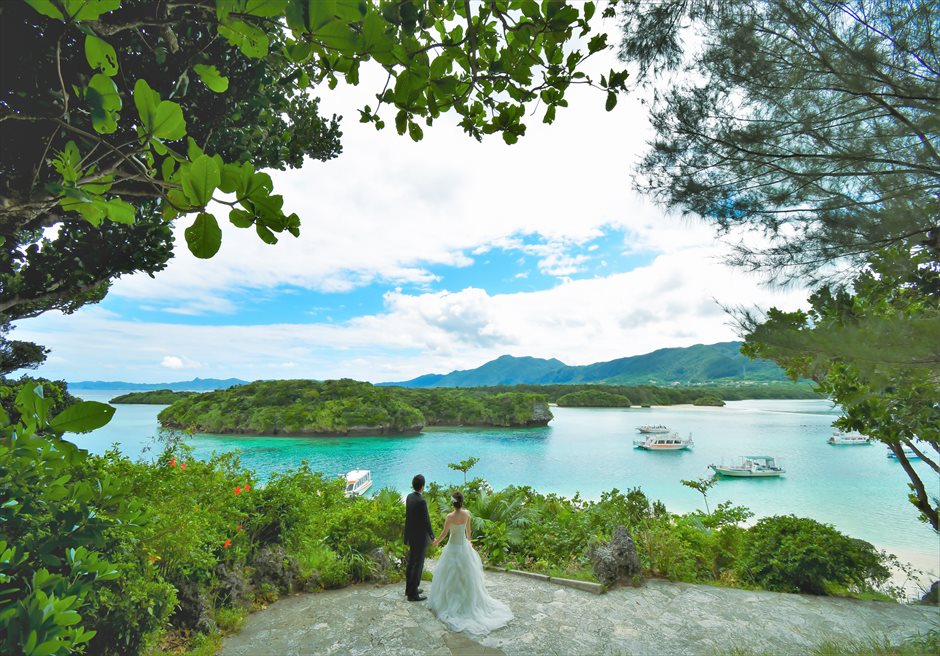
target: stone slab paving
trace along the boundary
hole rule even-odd
[[[888,637],[892,642],[940,628],[940,608],[743,590],[651,580],[638,588],[619,588],[601,596],[505,573],[485,572],[490,594],[508,603],[517,618],[506,627],[483,638],[448,632],[424,604],[405,601],[402,584],[385,586],[359,585],[335,591],[291,596],[250,617],[241,633],[225,639],[222,656],[307,655],[497,656],[536,655],[556,656],[720,654],[738,646],[759,653],[799,654],[820,642]]]

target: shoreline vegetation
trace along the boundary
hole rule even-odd
[[[470,388],[408,388],[376,385],[347,379],[323,381],[297,380],[260,381],[205,393],[162,391],[133,392],[112,399],[112,403],[170,404],[157,416],[163,428],[214,434],[305,437],[415,435],[425,428],[445,426],[502,427],[544,427],[553,418],[548,404],[564,407],[619,408],[680,405],[723,406],[726,401],[749,399],[819,399],[809,384],[773,383],[757,386],[701,386],[679,387],[584,385],[525,385]]]
[[[114,397],[109,400],[109,404],[139,404],[162,405],[169,405],[179,400],[191,397],[200,393],[193,391],[175,391],[167,388],[163,389],[132,392]]]

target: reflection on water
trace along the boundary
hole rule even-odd
[[[712,476],[708,464],[730,463],[742,455],[763,454],[775,456],[787,471],[784,477],[767,479],[723,479],[709,493],[710,506],[726,500],[749,507],[759,516],[794,513],[831,523],[847,533],[883,545],[940,555],[937,536],[924,524],[917,521],[915,509],[907,502],[907,479],[898,463],[887,459],[884,446],[834,446],[826,443],[838,413],[827,400],[757,401],[730,402],[725,408],[678,407],[615,409],[552,408],[556,418],[548,427],[529,429],[487,429],[441,428],[406,437],[305,438],[197,435],[189,441],[199,459],[217,452],[239,450],[242,463],[264,477],[308,461],[313,469],[334,476],[353,469],[372,469],[375,488],[390,487],[406,492],[414,473],[422,473],[430,480],[457,484],[464,478],[446,465],[476,455],[481,461],[469,474],[484,476],[496,489],[509,485],[529,485],[541,491],[596,498],[604,491],[639,486],[652,498],[662,500],[671,510],[684,511],[702,507],[701,495],[681,485],[680,480]],[[77,440],[81,446],[100,453],[116,441],[124,452],[136,458],[157,430],[156,415],[162,407],[120,405],[110,425]],[[696,443],[692,451],[650,452],[633,448],[637,425],[661,422],[684,436],[691,432]],[[923,462],[916,465],[926,482],[938,479]],[[117,392],[77,394],[94,400],[107,400]]]

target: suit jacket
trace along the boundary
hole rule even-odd
[[[420,493],[413,492],[406,498],[406,513],[404,533],[404,544],[414,547],[426,547],[428,543],[434,539],[433,531],[426,502]]]

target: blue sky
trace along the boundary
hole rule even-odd
[[[622,100],[613,112],[603,111],[604,95],[582,87],[570,91],[570,104],[550,127],[532,115],[526,137],[510,148],[495,137],[476,143],[447,118],[435,123],[418,145],[388,129],[380,132],[356,122],[356,108],[368,103],[385,78],[364,69],[360,86],[322,92],[321,111],[354,117],[343,123],[343,154],[333,162],[308,162],[302,169],[272,173],[276,191],[284,196],[286,210],[300,214],[302,236],[266,246],[251,232],[224,225],[222,250],[209,261],[197,260],[181,247],[167,269],[152,279],[142,274],[120,278],[104,301],[66,317],[53,312],[19,324],[14,335],[50,346],[51,356],[38,373],[54,378],[159,382],[200,378],[354,378],[378,382],[475,367],[502,354],[555,358],[571,364],[584,364],[647,352],[658,348],[724,341],[736,338],[719,304],[794,308],[803,302],[805,291],[769,289],[760,279],[723,265],[730,243],[717,241],[713,229],[695,218],[672,216],[633,190],[634,165],[650,135],[644,107],[636,96]],[[616,64],[610,52],[593,64],[601,72]],[[178,245],[187,222],[176,225]]]

